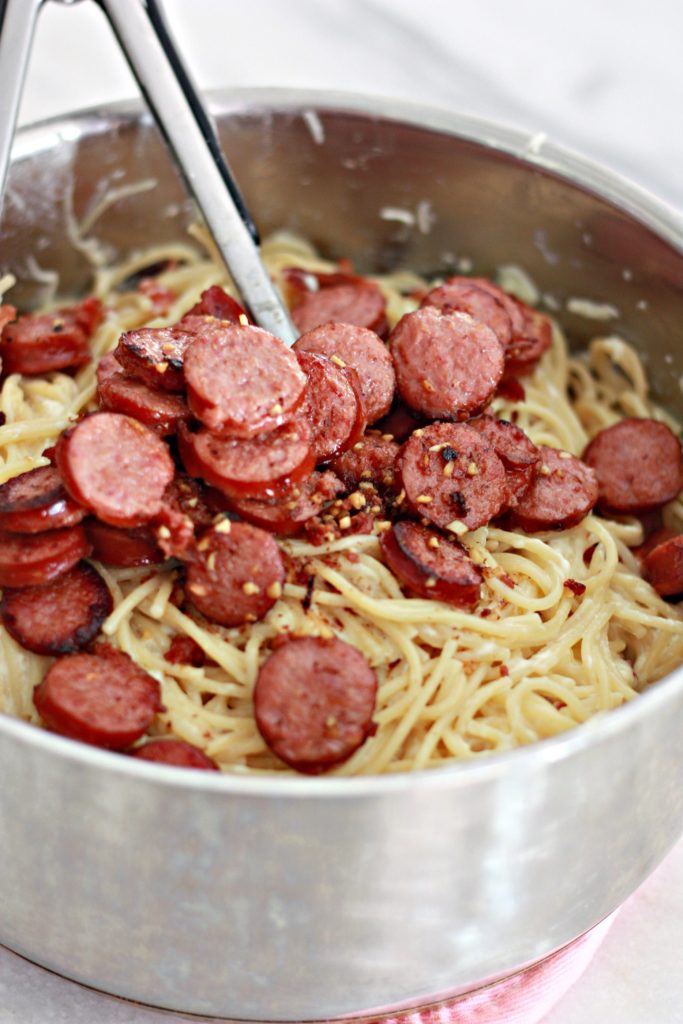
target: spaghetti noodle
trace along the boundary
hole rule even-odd
[[[114,609],[104,625],[105,636],[160,682],[165,710],[156,717],[154,735],[174,735],[199,747],[224,770],[251,774],[287,770],[266,747],[253,719],[252,692],[258,670],[278,633],[340,637],[362,652],[379,676],[375,734],[330,774],[351,775],[429,768],[533,742],[565,731],[629,700],[683,661],[683,614],[662,600],[641,576],[633,549],[643,541],[642,524],[634,517],[608,519],[592,514],[570,530],[530,536],[489,525],[461,538],[486,575],[481,601],[472,613],[435,601],[406,596],[380,557],[378,536],[356,534],[316,545],[300,538],[279,541],[298,570],[264,620],[233,630],[206,623],[178,607],[179,570],[173,561],[158,568],[115,569],[97,565],[113,595]],[[93,339],[93,362],[73,376],[55,372],[43,378],[8,376],[0,393],[0,482],[47,462],[41,454],[79,414],[94,406],[96,360],[114,348],[121,332],[145,325],[160,326],[176,322],[206,288],[226,281],[218,263],[186,245],[153,249],[115,268],[96,268],[94,290],[110,311]],[[516,422],[536,444],[561,448],[579,456],[595,433],[625,416],[653,417],[677,425],[650,401],[646,376],[635,352],[617,337],[595,339],[585,359],[570,357],[564,337],[556,327],[552,347],[526,381],[524,401],[495,397],[490,411]],[[0,628],[0,708],[39,725],[31,694],[51,661],[25,651]],[[263,258],[276,280],[290,267],[323,272],[335,269],[302,240],[283,233],[264,243]],[[414,273],[402,271],[374,279],[385,294],[390,325],[418,305],[409,293],[430,286]],[[173,296],[160,318],[148,294],[125,287],[131,276],[161,261],[169,266],[156,281]],[[163,658],[173,636],[190,636],[208,656],[205,667],[170,663]],[[678,498],[663,509],[666,524],[683,531],[683,504]],[[501,283],[510,290],[529,289],[524,276],[508,268]]]

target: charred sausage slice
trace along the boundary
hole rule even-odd
[[[162,709],[159,683],[122,652],[109,648],[104,653],[64,655],[53,664],[42,681],[34,690],[34,703],[39,714],[48,727],[61,734],[96,746],[117,750],[125,749],[142,736],[152,723],[156,713]]]
[[[175,468],[166,444],[152,431],[133,418],[112,412],[101,412],[90,415],[60,437],[55,457],[64,482],[73,497],[103,521],[113,526],[130,527],[139,526],[153,518],[160,509],[163,492],[174,476]]]
[[[45,584],[63,574],[90,553],[91,547],[82,526],[76,526],[42,533],[30,534],[0,533],[0,587],[24,587]]]
[[[115,372],[98,384],[97,396],[102,408],[106,410],[120,413],[136,419],[160,435],[165,436],[175,433],[180,422],[186,422],[190,417],[190,411],[185,400],[181,395],[153,389],[143,382],[122,372]]]
[[[212,508],[212,496],[197,480],[179,472],[164,492],[161,509],[155,518],[153,527],[154,535],[161,551],[168,557],[185,558],[194,545],[196,532],[210,526],[217,511],[226,511],[227,499],[220,493],[221,504],[219,509]]]
[[[341,368],[322,355],[302,351],[296,353],[299,364],[307,378],[306,395],[301,414],[309,419],[313,431],[312,444],[316,464],[324,463],[353,445],[362,435],[366,425],[358,375],[351,367]]]
[[[231,508],[244,520],[258,527],[283,536],[294,534],[308,521],[320,513],[326,504],[343,491],[343,484],[333,472],[314,472],[301,486],[296,488],[286,497],[277,501],[266,502],[255,499],[231,500]]]
[[[204,425],[213,431],[247,439],[272,430],[289,420],[305,397],[306,378],[294,355],[281,340],[261,328],[216,322],[201,333],[185,354],[184,371],[190,409]]]
[[[314,352],[325,356],[341,368],[350,367],[358,372],[365,416],[369,425],[387,414],[392,404],[396,383],[394,368],[389,350],[376,333],[361,326],[338,322],[329,322],[306,332],[299,338],[294,347],[296,352]]]
[[[643,560],[643,574],[645,578],[661,596],[674,596],[683,594],[683,535],[679,535],[669,538],[652,549]]]
[[[205,429],[193,434],[181,424],[179,431],[179,448],[185,467],[192,476],[200,477],[212,486],[235,498],[252,497],[272,498],[284,495],[310,474],[314,466],[314,458],[311,446],[311,428],[307,421],[300,418],[269,433],[247,440],[219,437]]]
[[[283,761],[298,771],[310,774],[320,773],[348,759],[371,733],[377,688],[377,676],[360,651],[337,638],[304,637],[288,640],[271,653],[260,669],[254,692],[254,707],[257,726],[269,748]]]
[[[5,373],[20,373],[30,375],[42,374],[82,365],[90,360],[89,340],[104,316],[101,302],[96,299],[89,299],[76,306],[59,309],[52,313],[24,315],[4,327],[0,339],[0,355]]]
[[[459,523],[471,531],[486,524],[499,513],[508,495],[504,466],[495,451],[477,431],[465,424],[435,423],[414,433],[401,449],[397,462],[398,471],[410,510],[441,527],[455,529]]]
[[[483,415],[469,421],[467,425],[474,429],[487,440],[502,462],[506,472],[507,494],[503,508],[514,508],[531,485],[533,479],[534,469],[540,458],[540,452],[522,429],[506,420],[499,419],[489,415]]]
[[[465,420],[481,411],[490,401],[503,374],[504,364],[504,349],[492,329],[463,312],[443,313],[432,305],[402,316],[392,333],[389,341],[395,365],[398,390],[403,400],[411,407],[429,419]]]
[[[175,392],[183,392],[185,383],[182,371],[186,352],[197,336],[196,331],[187,329],[187,324],[170,327],[158,328],[143,328],[123,333],[115,351],[115,356],[122,367],[130,374],[154,389]]]
[[[683,454],[680,441],[667,425],[652,419],[626,418],[599,432],[588,445],[583,455],[583,461],[594,470],[598,481],[600,506],[605,510],[624,514],[645,512],[659,507],[674,498],[683,488]]]
[[[202,751],[193,745],[178,739],[171,738],[167,739],[156,739],[149,741],[138,747],[131,752],[133,757],[142,760],[179,767],[206,770],[217,771],[219,767]]]
[[[37,533],[76,525],[84,518],[85,510],[73,500],[64,488],[59,471],[51,465],[24,472],[0,486],[0,529],[20,533]]]
[[[208,620],[229,627],[260,620],[280,597],[285,580],[285,570],[280,550],[272,535],[246,523],[234,522],[226,519],[203,534],[197,545],[196,555],[187,567],[187,591],[193,603]]]
[[[479,600],[483,574],[458,542],[434,530],[414,522],[401,521],[394,524],[390,530],[381,535],[380,546],[386,563],[402,584],[422,598],[438,600],[471,609]]]
[[[401,447],[392,439],[372,431],[367,433],[348,450],[332,461],[331,467],[340,478],[347,489],[351,490],[364,483],[372,483],[380,491],[393,489],[395,485],[395,463]]]
[[[112,598],[104,580],[92,566],[83,561],[56,579],[42,586],[32,586],[20,589],[5,588],[0,605],[0,616],[5,627],[13,638],[25,649],[41,655],[56,655],[74,652],[87,645],[98,634],[103,623],[112,610]]]
[[[530,488],[523,494],[510,514],[511,524],[528,532],[535,532],[553,529],[568,529],[576,525],[593,509],[598,497],[598,483],[594,472],[590,467],[570,453],[546,446],[539,446],[540,458],[534,469],[534,477]]]

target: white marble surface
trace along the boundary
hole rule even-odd
[[[167,0],[167,8],[187,57],[201,86],[280,85],[349,90],[404,98],[468,111],[543,133],[630,176],[683,211],[683,134],[680,130],[683,87],[680,50],[683,37],[683,4],[678,0],[515,0],[480,0],[469,4],[451,0],[252,0]],[[683,974],[680,969],[680,950],[683,945],[683,843],[623,909],[589,969],[544,1024],[676,1024],[683,1021]],[[24,121],[137,94],[135,85],[97,7],[88,1],[71,7],[47,5],[41,18],[22,111]],[[90,991],[45,972],[5,950],[0,950],[0,1021],[4,1024],[151,1024],[192,1019],[136,1007]]]

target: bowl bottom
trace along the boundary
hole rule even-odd
[[[292,1024],[329,1024],[333,1021],[343,1024],[539,1024],[581,976],[607,934],[618,912],[617,910],[599,924],[569,944],[519,971],[456,996],[408,1009],[395,1010],[390,1007],[351,1016],[305,1022],[297,1021]],[[78,982],[73,982],[99,996],[136,1009],[145,1016],[140,1019],[151,1024],[167,1020],[171,1024],[180,1014],[183,1021],[212,1022],[216,1024],[271,1024],[271,1022],[209,1016],[189,1015],[185,1012],[132,1001]]]

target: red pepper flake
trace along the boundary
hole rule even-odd
[[[500,667],[500,675],[504,677],[510,676],[509,675],[509,671],[508,667],[504,664],[503,663]]]
[[[502,573],[499,578],[509,589],[514,589],[516,585],[514,580],[506,573]]]
[[[577,596],[582,595],[586,590],[586,585],[577,581],[573,579],[566,579],[564,582],[564,587],[571,591],[571,592]]]
[[[497,396],[513,401],[524,401],[526,396],[524,387],[517,378],[511,377],[512,378],[502,380],[499,384],[496,392]]]
[[[199,668],[203,667],[206,661],[206,655],[202,648],[191,637],[182,635],[174,636],[168,649],[164,655],[164,659],[168,662],[174,664],[187,664]]]
[[[480,613],[480,617],[484,618],[488,617],[491,614],[492,610],[491,608],[483,608]]]
[[[593,555],[598,546],[597,542],[585,550],[583,556],[583,560],[586,565],[590,565]]]

